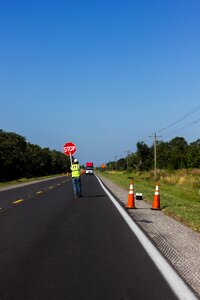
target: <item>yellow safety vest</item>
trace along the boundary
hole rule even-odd
[[[72,173],[72,177],[80,177],[81,174],[80,169],[80,165],[78,164],[72,164],[71,169]]]

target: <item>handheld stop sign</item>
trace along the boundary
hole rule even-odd
[[[64,151],[64,155],[65,154],[68,156],[70,156],[70,159],[72,165],[72,161],[71,157],[76,151],[76,145],[72,142],[67,142],[63,147]]]

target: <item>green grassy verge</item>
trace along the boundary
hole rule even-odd
[[[200,233],[200,181],[199,174],[195,176],[195,181],[194,178],[194,174],[188,173],[187,174],[182,172],[181,175],[177,172],[174,173],[160,174],[159,178],[160,202],[162,211],[166,214],[171,216],[180,221],[194,230]],[[134,192],[143,193],[143,197],[146,202],[152,203],[154,198],[155,188],[156,185],[151,172],[142,172],[128,173],[126,172],[101,172],[101,174],[113,182],[129,191],[130,179],[133,178],[134,188]]]
[[[60,175],[51,175],[49,176],[38,177],[32,178],[26,179],[28,178],[22,178],[20,179],[7,182],[0,182],[0,188],[6,187],[19,184],[26,183],[38,180],[51,178],[59,176]]]

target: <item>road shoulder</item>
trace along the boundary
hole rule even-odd
[[[166,215],[161,211],[150,210],[151,205],[143,200],[135,200],[135,205],[138,209],[129,209],[128,212],[131,217],[135,222],[146,234],[153,242],[159,250],[167,259],[178,273],[185,281],[197,294],[200,298],[200,234],[194,231],[183,224]],[[126,203],[127,205],[128,189],[127,191],[113,183],[105,177],[98,174],[98,176],[107,187],[118,199],[125,208]]]

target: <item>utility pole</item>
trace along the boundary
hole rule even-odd
[[[117,160],[118,156],[116,154],[114,158],[115,158],[115,167],[117,171]]]
[[[129,150],[125,151],[126,154],[127,152],[127,171],[128,169],[128,162],[129,154]]]
[[[155,132],[154,136],[150,136],[148,137],[153,137],[154,149],[154,173],[155,181],[157,181],[157,151],[156,147],[157,143],[157,138],[162,136],[157,136]]]

